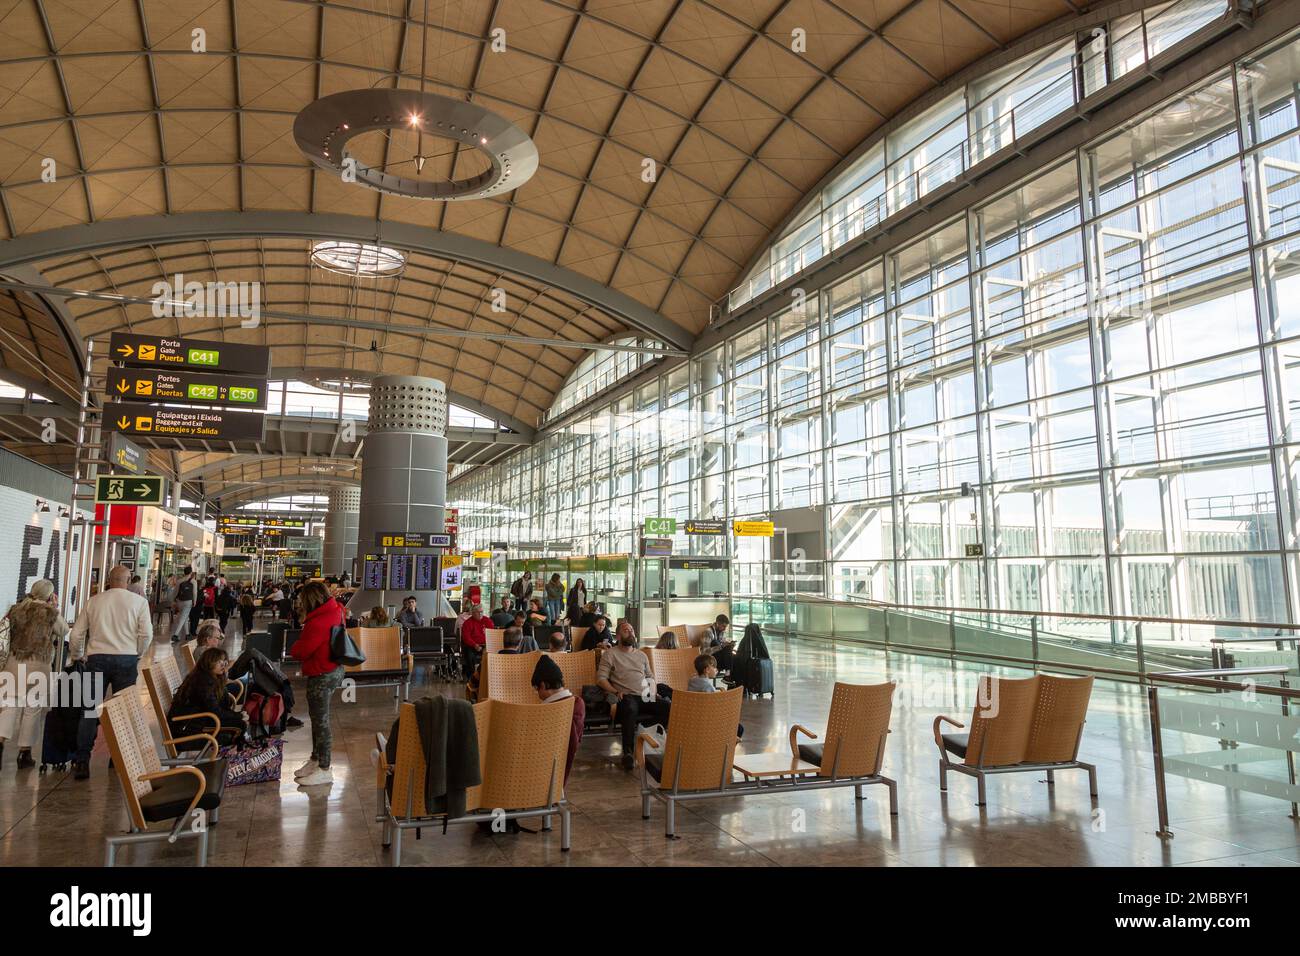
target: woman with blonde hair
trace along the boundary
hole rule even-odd
[[[44,675],[44,687],[49,687],[55,645],[69,634],[70,628],[58,610],[54,586],[49,580],[41,579],[33,583],[30,591],[23,599],[12,606],[6,615],[10,636],[7,659],[0,670],[10,679],[0,682],[12,688],[12,692],[0,691],[0,760],[2,760],[4,743],[11,739],[17,739],[19,770],[35,766],[31,751],[42,730],[45,708],[44,703],[34,706],[27,700],[36,674]]]

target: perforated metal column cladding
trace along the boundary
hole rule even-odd
[[[371,389],[368,432],[364,442],[357,543],[359,572],[364,554],[378,551],[374,544],[376,531],[396,531],[441,532],[444,528],[447,483],[446,390],[444,382],[427,377],[390,375],[374,378]],[[369,591],[362,588],[350,603],[350,609],[359,616],[376,604],[399,605],[406,594],[414,594],[426,620],[436,615],[436,591],[417,592],[412,588],[401,594]]]
[[[325,575],[339,575],[345,571],[352,572],[358,548],[358,531],[361,490],[359,486],[333,488],[329,493],[328,510],[325,521],[325,532],[323,548],[322,571]]]

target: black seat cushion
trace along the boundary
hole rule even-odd
[[[799,759],[819,767],[822,765],[824,749],[824,744],[820,743],[814,744],[798,744],[798,751]]]
[[[405,679],[409,676],[409,672],[405,667],[396,669],[389,669],[349,672],[347,676],[353,678],[359,685],[369,681],[391,681],[397,679]]]
[[[943,742],[945,750],[960,758],[965,758],[967,753],[969,738],[969,734],[943,734],[941,738]]]
[[[662,753],[656,752],[646,752],[644,755],[644,760],[647,771],[650,777],[658,783],[661,779],[663,757]]]
[[[152,822],[175,819],[185,813],[194,797],[198,783],[190,773],[184,773],[152,781],[153,791],[140,797],[139,801],[144,818]],[[206,789],[197,806],[204,810],[213,810],[220,806],[225,784],[227,762],[224,758],[193,765],[203,773],[206,783]]]

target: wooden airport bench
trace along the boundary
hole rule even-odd
[[[515,704],[493,699],[473,705],[477,727],[482,784],[467,791],[466,814],[456,817],[430,812],[425,803],[426,765],[412,702],[400,706],[396,760],[390,767],[385,756],[387,741],[381,733],[376,735],[379,757],[377,777],[379,817],[384,822],[383,846],[391,849],[391,866],[400,866],[403,830],[431,826],[541,818],[543,830],[550,830],[553,816],[561,818],[561,850],[570,848],[570,810],[564,796],[564,776],[574,703],[571,699],[551,704]]]
[[[880,774],[892,705],[893,683],[860,686],[836,683],[825,741],[818,751],[801,751],[796,742],[796,733],[816,737],[801,726],[791,729],[791,754],[735,754],[737,729],[744,695],[743,687],[716,693],[675,692],[663,747],[654,736],[643,732],[638,735],[634,755],[641,768],[642,817],[649,820],[651,799],[659,799],[666,807],[665,836],[674,838],[676,802],[708,799],[853,787],[858,800],[864,799],[863,787],[882,784],[888,790],[891,816],[897,814],[897,782]]]
[[[1048,786],[1054,786],[1054,772],[1065,769],[1082,769],[1088,773],[1090,794],[1097,797],[1096,767],[1077,759],[1094,677],[1070,677],[1042,674],[1023,679],[1007,679],[984,675],[978,679],[976,704],[967,734],[942,733],[943,722],[961,728],[967,726],[945,715],[934,718],[933,736],[940,753],[939,764],[940,791],[946,791],[948,770],[976,777],[978,784],[978,806],[986,804],[986,779],[988,775],[1023,772],[1045,773]]]

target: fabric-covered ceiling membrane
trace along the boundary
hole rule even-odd
[[[262,281],[264,308],[357,321],[353,327],[272,320],[257,330],[240,330],[235,319],[201,320],[186,332],[274,345],[275,366],[416,372],[444,377],[451,390],[532,426],[585,352],[526,343],[440,336],[429,325],[593,343],[630,330],[629,310],[599,302],[592,289],[628,297],[680,347],[707,324],[709,310],[816,184],[880,125],[957,71],[1050,21],[1088,6],[1077,0],[429,0],[427,90],[472,102],[513,122],[537,143],[541,167],[520,189],[486,199],[448,203],[391,196],[341,179],[308,163],[293,140],[294,117],[320,96],[355,88],[418,88],[424,4],[416,0],[0,0],[0,238],[36,244],[62,230],[77,233],[143,221],[184,223],[195,215],[339,217],[370,225],[349,238],[375,242],[384,223],[481,243],[502,261],[415,252],[402,276],[356,285],[308,266],[311,241],[329,230],[269,238],[261,226],[207,241],[182,241],[168,230],[72,253],[70,245],[24,267],[24,278],[62,286],[138,295],[178,270],[199,281]],[[76,386],[78,358],[50,314],[5,295],[1,320],[49,360],[27,375]],[[176,320],[154,318],[147,307],[74,300],[65,305],[82,337],[116,328],[174,332]],[[482,156],[454,147],[431,158],[423,175],[459,180],[481,172]],[[410,134],[369,134],[352,145],[367,163],[399,162]],[[554,270],[546,275],[504,264],[522,253]],[[508,290],[508,312],[490,310],[492,288]],[[6,368],[23,366],[7,337],[1,344]],[[794,30],[806,31],[806,52],[791,52]],[[44,182],[47,158],[58,178]]]

